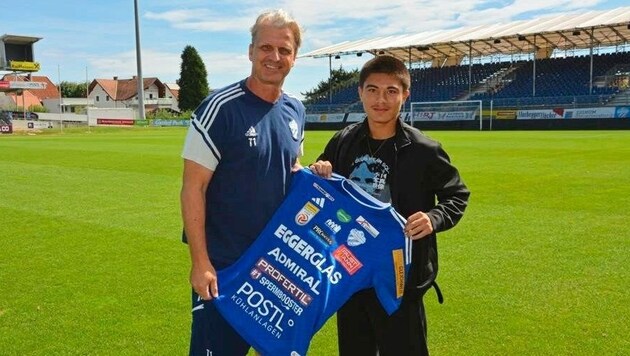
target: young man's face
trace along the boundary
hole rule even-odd
[[[368,76],[362,87],[359,88],[359,95],[363,104],[364,109],[368,117],[368,120],[378,123],[384,123],[395,122],[399,115],[401,107],[409,95],[409,90],[404,90],[401,81],[392,75],[383,73],[373,73]]]
[[[286,76],[287,76],[295,62],[297,51],[295,47],[294,35],[289,28],[283,28],[279,29],[268,25],[264,25],[259,28],[255,42],[249,46],[249,58],[252,63],[252,77],[261,83],[267,85],[275,85],[281,87]]]

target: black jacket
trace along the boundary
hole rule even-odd
[[[435,281],[438,269],[437,243],[435,233],[447,230],[456,225],[463,215],[470,193],[460,177],[457,169],[451,164],[448,156],[439,143],[428,138],[418,130],[398,120],[394,144],[395,160],[391,175],[390,187],[393,207],[406,218],[419,211],[427,213],[435,230],[432,234],[421,239],[414,241],[412,263],[408,283],[408,291],[421,295],[434,285],[441,301],[441,295]],[[369,131],[367,119],[362,122],[351,124],[334,135],[318,159],[330,161],[335,172],[345,177],[349,177],[352,161],[366,148]]]

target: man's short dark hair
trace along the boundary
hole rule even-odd
[[[406,92],[410,87],[410,75],[408,70],[404,63],[396,58],[391,56],[383,55],[371,59],[365,63],[360,72],[359,77],[359,87],[362,88],[369,75],[376,73],[380,73],[392,75],[401,81],[402,87]]]

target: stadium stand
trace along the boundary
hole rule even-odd
[[[473,128],[473,123],[461,124],[456,110],[458,102],[469,103],[482,102],[483,107],[476,116],[479,129],[483,120],[499,119],[504,127],[555,128],[563,126],[601,128],[630,128],[630,120],[617,120],[630,118],[630,7],[621,7],[616,9],[546,16],[534,19],[425,32],[378,37],[353,41],[345,41],[303,54],[300,57],[327,58],[330,67],[333,59],[348,55],[392,55],[407,63],[412,77],[411,96],[403,110],[410,114],[409,120],[414,120],[411,103],[434,108],[424,116],[419,116],[425,126],[428,120],[423,117],[440,118],[441,124]],[[307,113],[312,115],[311,122],[319,125],[339,122],[340,114],[345,114],[342,124],[357,119],[362,110],[355,81],[337,88],[316,100],[307,103]],[[450,110],[453,114],[437,116],[432,114]],[[329,120],[326,114],[333,114],[334,120]]]
[[[498,107],[507,106],[526,106],[568,104],[573,104],[577,106],[593,104],[605,105],[613,95],[619,93],[620,88],[613,83],[607,85],[604,80],[603,86],[590,86],[590,58],[586,56],[577,57],[553,58],[538,60],[536,64],[536,76],[532,76],[534,61],[518,63],[517,69],[504,79],[499,86],[490,90],[471,96],[470,100],[484,100],[488,106],[490,100],[494,100],[494,105]],[[605,77],[607,73],[619,66],[630,62],[630,52],[623,52],[593,56],[593,78]],[[534,87],[534,77],[536,82]]]
[[[476,100],[484,100],[484,106],[489,106],[492,99],[494,107],[529,107],[555,105],[572,105],[576,107],[593,104],[604,105],[616,94],[620,92],[617,82],[604,79],[611,76],[617,68],[630,63],[630,52],[621,52],[593,56],[593,75],[600,83],[590,88],[590,58],[586,56],[542,59],[536,61],[536,76],[532,76],[534,61],[526,61],[473,64],[471,68],[467,65],[432,68],[412,69],[411,74],[411,95],[409,102]],[[325,98],[308,105],[309,113],[334,112],[356,109],[359,99],[357,89],[358,81],[332,92],[332,100]],[[474,94],[468,96],[469,88]],[[471,79],[469,86],[469,70]]]

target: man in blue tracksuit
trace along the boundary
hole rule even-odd
[[[231,265],[253,242],[282,201],[290,183],[292,169],[298,165],[298,158],[301,154],[305,120],[305,109],[300,101],[282,91],[283,82],[293,66],[301,43],[301,31],[298,23],[281,9],[260,14],[251,30],[252,41],[249,47],[249,58],[252,63],[251,75],[245,79],[214,92],[206,98],[194,112],[183,150],[184,165],[181,201],[185,240],[188,244],[191,258],[190,282],[192,286],[192,321],[190,355],[245,355],[250,347],[216,310],[210,300],[217,296],[217,271]]]

